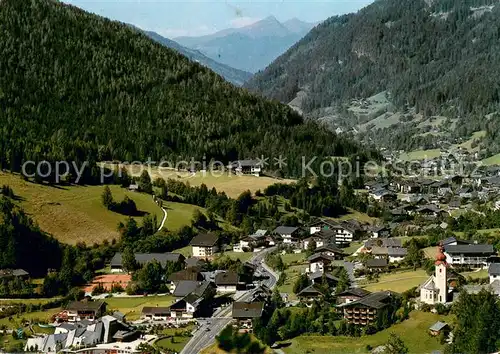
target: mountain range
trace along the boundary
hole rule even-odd
[[[186,47],[197,50],[212,59],[232,67],[245,71],[253,73],[263,69],[309,32],[316,24],[303,22],[295,18],[281,23],[273,16],[269,16],[255,23],[244,27],[227,29],[208,35],[197,37],[180,37],[174,38],[175,41]]]
[[[206,56],[198,50],[195,50],[185,47],[174,41],[164,37],[153,31],[145,31],[144,33],[151,38],[159,43],[177,51],[187,57],[191,60],[199,63],[209,68],[226,79],[228,81],[238,86],[242,86],[247,81],[251,78],[252,74],[245,71],[236,69],[212,59]]]
[[[86,12],[76,7],[51,0],[2,0],[0,11],[3,38],[0,42],[0,67],[3,73],[0,77],[0,167],[20,172],[23,161],[73,161],[77,165],[86,161],[94,166],[87,171],[97,177],[96,161],[136,161],[157,160],[176,161],[206,158],[225,163],[238,159],[279,156],[287,159],[288,164],[281,172],[286,176],[301,175],[301,156],[318,156],[318,166],[323,156],[349,156],[366,151],[355,143],[321,128],[317,123],[305,120],[285,105],[267,100],[228,83],[209,69],[162,45],[127,25]]]
[[[479,130],[487,130],[485,148],[499,150],[500,71],[500,3],[496,0],[378,0],[356,13],[332,17],[314,28],[302,39],[263,71],[255,75],[244,86],[250,90],[291,105],[308,117],[318,118],[349,129],[353,127],[371,134],[374,141],[381,142],[395,149],[428,148],[443,142],[443,132],[453,137],[468,136]],[[429,120],[433,117],[441,117],[439,126]],[[378,136],[373,135],[376,129],[380,130]]]

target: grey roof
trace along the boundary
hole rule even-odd
[[[316,284],[313,284],[305,288],[300,292],[296,295],[301,296],[307,296],[324,295],[324,293],[320,290]]]
[[[388,249],[387,247],[388,255],[388,256],[397,257],[403,257],[407,255],[407,249],[402,247],[389,247]]]
[[[466,245],[451,245],[445,246],[445,252],[451,254],[495,254],[494,249],[492,245],[484,244],[468,244]]]
[[[196,257],[190,257],[189,259],[188,257],[185,261],[187,267],[202,267],[204,264],[205,266],[205,261],[202,260]]]
[[[383,258],[381,259],[368,259],[366,262],[366,266],[367,268],[386,267],[388,264],[387,260]]]
[[[364,297],[372,293],[362,288],[350,288],[338,294],[338,296],[345,296],[352,295],[360,297]]]
[[[379,309],[387,306],[390,298],[397,295],[396,293],[389,291],[383,291],[379,292],[375,292],[361,298],[361,299],[345,304],[339,305],[339,307],[347,307],[360,305],[372,308]]]
[[[237,285],[239,281],[239,276],[236,272],[229,271],[222,273],[218,273],[215,278],[215,283],[217,286],[222,285],[222,286],[227,285]]]
[[[178,282],[173,293],[174,297],[183,297],[195,291],[197,287],[201,285],[203,282],[198,281],[194,280],[183,280]]]
[[[329,273],[324,273],[320,271],[316,271],[318,272],[310,273],[308,276],[310,280],[319,279],[320,279],[324,276],[325,276],[327,280],[332,280],[330,281],[338,282],[339,280],[338,278]]]
[[[251,235],[249,236],[253,238],[258,238],[265,237],[268,232],[268,230],[264,229],[260,229],[258,230],[254,233]]]
[[[284,226],[279,226],[272,232],[281,235],[291,235],[295,233],[299,228],[298,227]]]
[[[167,280],[175,282],[176,281],[203,281],[204,277],[197,267],[189,267],[189,268],[170,274]]]
[[[344,254],[344,251],[336,246],[336,245],[329,244],[325,244],[322,246],[318,247],[315,249],[315,253],[330,252],[341,254]]]
[[[500,275],[500,264],[498,263],[491,263],[489,266],[488,270],[488,274],[491,275]]]
[[[254,303],[246,302],[233,302],[232,309],[232,318],[258,318],[262,316],[264,306],[264,302],[252,302]]]
[[[429,328],[429,330],[434,331],[439,331],[443,329],[448,326],[448,324],[443,322],[438,321]]]
[[[13,277],[28,276],[29,274],[29,273],[22,269],[0,269],[0,278],[9,277]]]
[[[218,240],[218,236],[216,234],[210,233],[203,233],[193,238],[190,244],[192,246],[210,247],[215,246]]]
[[[73,301],[68,304],[67,308],[68,310],[83,311],[96,311],[100,310],[104,305],[105,307],[105,302],[103,301]]]
[[[176,262],[184,260],[184,256],[178,253],[135,253],[135,258],[136,262],[142,265],[155,260],[159,262],[163,266],[165,266],[167,262]],[[111,267],[122,267],[122,253],[116,253],[111,261]]]
[[[153,315],[170,314],[170,308],[168,307],[143,307],[142,310],[142,314],[147,315]]]
[[[312,262],[317,260],[322,259],[329,261],[334,261],[335,259],[335,258],[326,254],[322,253],[315,253],[307,258],[308,263],[309,262]]]

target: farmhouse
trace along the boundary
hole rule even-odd
[[[235,171],[235,173],[242,174],[246,174],[250,175],[259,176],[262,172],[262,163],[258,160],[239,160],[231,163],[228,167],[231,170]]]
[[[169,262],[182,262],[186,259],[182,254],[176,253],[134,253],[136,263],[142,266],[154,260],[160,263],[163,267]],[[110,266],[111,268],[111,272],[124,272],[122,254],[120,253],[116,253],[111,260]]]
[[[297,243],[298,239],[298,236],[300,229],[296,227],[284,226],[278,226],[273,232],[273,234],[277,235],[282,238],[283,242],[283,243],[288,244]]]
[[[144,320],[164,321],[168,320],[171,316],[171,311],[169,307],[143,307],[142,311],[141,312],[141,319]]]
[[[192,247],[192,251],[193,257],[211,257],[217,252],[218,248],[217,244],[218,242],[218,235],[211,233],[203,233],[193,238],[190,244]]]
[[[306,303],[309,304],[316,300],[317,300],[326,295],[323,290],[320,286],[316,284],[313,284],[307,287],[297,294],[297,296],[300,300],[301,301]]]
[[[316,253],[307,258],[307,260],[309,264],[308,272],[312,273],[319,272],[323,273],[329,269],[332,262],[335,261],[335,258],[331,256],[321,253]]]
[[[314,273],[309,273],[308,278],[313,282],[311,283],[320,285],[324,283],[322,282],[325,281],[332,287],[337,285],[339,281],[339,279],[331,274],[330,273],[322,272],[319,271]]]
[[[489,257],[496,254],[492,245],[484,244],[469,244],[465,245],[449,245],[444,248],[447,263],[453,265],[466,265],[478,267],[482,267],[487,265],[488,256]]]
[[[26,271],[22,269],[0,269],[0,279],[11,279],[16,278],[25,279],[29,278],[29,273]]]
[[[232,307],[232,318],[236,321],[236,325],[240,331],[247,332],[252,332],[253,328],[253,320],[260,318],[262,315],[264,307],[264,302],[233,302]]]
[[[217,288],[217,292],[224,293],[232,292],[236,292],[239,282],[239,277],[238,273],[230,271],[225,272],[221,272],[216,275],[215,280],[215,284]]]
[[[390,237],[391,233],[391,231],[388,227],[384,226],[375,226],[371,228],[371,238],[385,238]]]
[[[350,288],[337,295],[337,298],[338,304],[344,304],[356,301],[372,293],[362,288]]]
[[[439,322],[434,323],[429,329],[429,331],[432,336],[437,336],[441,334],[441,333],[445,333],[449,332],[449,327],[447,323],[438,321]]]
[[[102,315],[106,310],[106,303],[102,301],[74,301],[69,303],[65,310],[62,311],[55,316],[55,320],[58,322],[77,322],[85,320],[93,321],[102,316]]]

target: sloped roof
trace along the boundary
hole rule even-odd
[[[68,304],[67,309],[67,310],[84,311],[97,311],[106,304],[105,303],[104,301],[73,301]]]
[[[168,307],[143,307],[142,310],[142,314],[147,315],[153,315],[166,314],[170,314],[170,308]]]
[[[364,297],[372,293],[362,288],[350,288],[338,294],[338,296],[344,296],[353,295],[355,296]]]
[[[313,284],[305,288],[300,292],[296,295],[300,297],[303,296],[307,296],[324,295],[323,291],[319,289],[319,287],[315,284]]]
[[[491,275],[500,275],[500,263],[491,263],[489,266],[488,270],[488,274]]]
[[[215,246],[218,240],[218,236],[216,234],[212,233],[202,233],[192,239],[190,244],[191,246],[206,247],[210,247]]]
[[[448,326],[448,324],[444,322],[439,321],[435,323],[430,327],[429,326],[429,330],[434,331],[440,331],[446,327]]]
[[[445,246],[445,252],[451,254],[495,254],[494,249],[492,245],[486,244],[468,244],[466,245],[451,245]]]
[[[388,263],[386,259],[382,258],[383,259],[368,259],[366,262],[366,267],[369,268],[384,267],[388,266]]]
[[[232,318],[258,318],[262,316],[264,306],[264,302],[233,302],[232,307]]]
[[[298,227],[284,226],[279,226],[272,232],[281,235],[289,235],[293,234],[300,229]]]
[[[372,293],[358,300],[348,303],[339,305],[339,307],[347,307],[359,305],[367,306],[368,307],[378,309],[382,308],[388,305],[388,301],[391,297],[398,296],[398,294],[390,291],[383,291],[379,292]]]
[[[215,284],[219,286],[220,285],[224,286],[225,285],[237,285],[239,281],[239,276],[236,272],[229,271],[222,273],[218,273],[215,278]]]

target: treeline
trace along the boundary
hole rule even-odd
[[[247,158],[285,156],[288,164],[281,172],[288,177],[301,175],[301,156],[325,158],[329,156],[348,156],[366,153],[357,143],[337,136],[313,122],[306,121],[288,106],[265,100],[233,86],[208,69],[165,47],[126,25],[103,18],[62,3],[46,0],[21,1],[3,0],[0,9],[0,21],[2,25],[2,40],[0,44],[0,70],[3,74],[0,80],[0,119],[3,123],[0,132],[0,167],[19,173],[24,162],[48,160],[54,166],[56,161],[75,162],[78,167],[88,163],[84,179],[90,181],[99,175],[96,163],[102,161],[166,160],[173,163],[194,158],[227,162]],[[72,182],[77,176],[73,169],[67,179]]]

